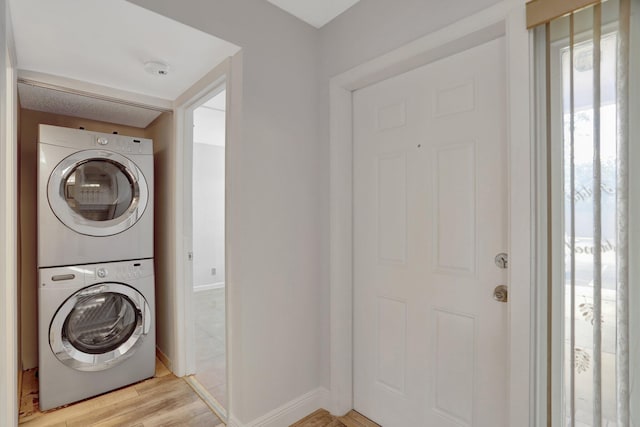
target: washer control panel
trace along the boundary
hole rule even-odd
[[[151,260],[138,260],[136,261],[111,263],[107,265],[103,264],[95,265],[92,272],[95,279],[107,279],[110,281],[126,282],[132,280],[136,280],[153,274],[153,264]]]
[[[62,288],[72,286],[83,286],[109,282],[117,282],[126,284],[150,277],[154,275],[153,259],[143,259],[137,260],[73,266],[44,268],[39,269],[39,287],[48,289],[51,288]]]

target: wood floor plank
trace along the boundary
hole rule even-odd
[[[327,411],[323,409],[320,409],[298,421],[289,427],[345,427],[336,417],[332,415]]]
[[[55,422],[51,420],[47,420],[40,418],[36,419],[32,421],[38,421],[34,424],[28,423],[24,424],[20,424],[20,426],[24,425],[29,426],[34,425],[40,427],[67,427],[67,426],[66,422],[62,421],[63,422]]]
[[[323,409],[320,409],[291,425],[290,427],[382,427],[353,410],[344,416],[340,417],[333,416],[327,411]]]
[[[167,376],[159,377],[154,377],[133,385],[138,394],[142,395],[151,392],[155,392],[159,390],[162,390],[167,387],[172,388],[176,383],[177,377],[172,374]]]
[[[185,405],[169,413],[159,413],[141,420],[145,427],[161,427],[184,426],[206,426],[211,427],[221,424],[220,420],[217,418],[201,400],[197,400],[187,405]]]
[[[161,362],[159,358],[156,358],[156,364],[155,377],[161,377],[172,374],[166,366]]]
[[[38,404],[39,400],[38,391],[38,381],[36,377],[36,373],[37,369],[31,369],[24,372],[22,376],[22,387],[20,399],[20,403],[19,418],[31,419],[38,411]]]
[[[213,422],[210,414],[203,414],[190,420],[188,425],[191,427],[225,427],[225,424],[216,417],[217,421]],[[150,425],[145,427],[151,427]]]
[[[23,383],[23,402],[28,404],[29,398],[36,400],[31,404],[36,408],[21,407],[20,427],[79,427],[94,426],[99,427],[116,426],[120,427],[199,426],[215,427],[224,425],[183,379],[176,377],[167,370],[160,368],[155,370],[160,376],[90,399],[65,407],[41,413],[37,407],[38,383],[34,373],[25,372]]]
[[[38,427],[42,427],[52,425],[49,423],[56,423],[68,420],[70,418],[82,417],[87,414],[90,414],[98,409],[115,405],[119,402],[134,399],[139,396],[134,387],[130,386],[97,397],[86,400],[61,408],[35,414],[32,418],[20,420],[20,425]]]
[[[99,409],[89,414],[67,420],[67,427],[83,427],[89,425],[99,427],[131,425],[141,421],[144,424],[143,420],[147,417],[157,414],[168,414],[184,405],[188,404],[199,398],[191,390],[183,381],[176,378],[173,388],[163,385],[164,388],[151,392],[146,395],[138,395],[138,397],[130,400],[118,403],[109,407]]]
[[[354,410],[352,410],[344,416],[337,418],[347,427],[381,427],[376,423],[368,419],[368,418]]]

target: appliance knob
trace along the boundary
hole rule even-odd
[[[98,144],[103,145],[109,144],[108,143],[108,139],[104,137],[98,137],[97,140]]]
[[[99,268],[96,273],[99,278],[103,278],[107,277],[108,273],[106,269],[102,268]]]

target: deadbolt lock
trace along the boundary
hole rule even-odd
[[[496,266],[501,269],[506,269],[508,266],[508,254],[506,253],[500,253],[495,256],[494,261]]]

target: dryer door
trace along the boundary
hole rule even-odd
[[[103,150],[84,150],[67,157],[56,166],[49,178],[47,192],[50,207],[59,220],[72,230],[85,235],[96,236],[108,236],[120,233],[133,226],[142,216],[146,207],[149,195],[145,177],[133,161],[117,153]]]
[[[132,287],[118,283],[102,283],[85,288],[75,293],[64,302],[56,313],[51,323],[49,333],[49,343],[54,354],[64,364],[74,369],[82,371],[97,371],[104,370],[122,362],[134,354],[150,330],[152,321],[150,308],[144,296]]]

